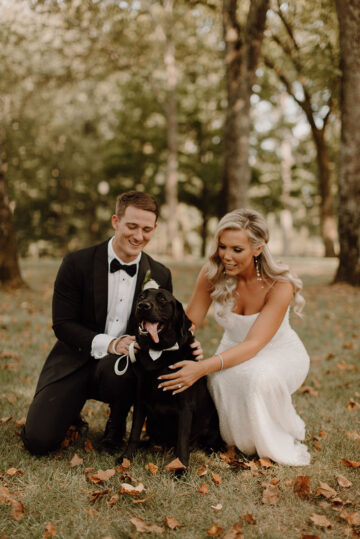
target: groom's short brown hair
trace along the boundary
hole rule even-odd
[[[123,216],[128,206],[133,206],[137,208],[155,213],[156,219],[157,221],[159,214],[159,208],[157,203],[153,196],[146,192],[132,190],[124,193],[118,196],[116,201],[116,205],[115,212],[119,219]]]

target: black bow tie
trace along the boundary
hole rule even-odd
[[[119,270],[123,270],[127,272],[129,276],[133,277],[136,273],[137,269],[137,265],[136,264],[126,265],[121,264],[118,260],[114,258],[111,262],[110,265],[110,272],[113,273],[118,271]]]

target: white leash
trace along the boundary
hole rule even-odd
[[[136,341],[134,341],[130,343],[129,348],[129,353],[128,355],[124,354],[118,357],[114,365],[114,370],[115,374],[121,376],[125,374],[127,372],[129,364],[129,358],[131,363],[135,363],[136,362],[136,358],[134,350],[135,342]],[[118,367],[118,366],[120,362],[124,357],[126,358],[126,362],[125,366],[121,371]]]

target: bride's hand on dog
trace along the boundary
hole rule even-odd
[[[197,361],[204,359],[202,358],[204,357],[202,348],[200,342],[196,339],[194,339],[194,342],[190,345],[193,350],[192,349],[192,353],[194,357]]]
[[[174,373],[166,375],[163,375],[158,378],[161,382],[158,386],[158,388],[166,391],[172,391],[173,395],[183,392],[190,387],[200,378],[204,375],[202,364],[194,361],[185,360],[168,367],[172,369],[179,369]]]

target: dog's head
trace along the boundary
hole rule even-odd
[[[162,288],[156,289],[151,288],[142,292],[139,296],[136,303],[135,316],[137,326],[137,331],[136,340],[139,344],[142,350],[147,350],[151,348],[155,350],[161,350],[171,347],[177,342],[180,347],[186,343],[191,335],[189,331],[191,323],[185,313],[181,303],[167,290]]]

